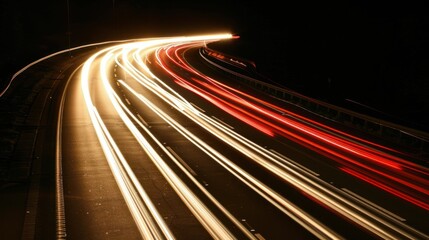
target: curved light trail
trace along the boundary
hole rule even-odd
[[[429,211],[429,206],[427,202],[428,190],[427,169],[395,156],[376,149],[377,145],[374,144],[367,146],[368,142],[326,127],[283,109],[271,105],[276,111],[263,107],[271,104],[257,99],[205,76],[196,71],[186,64],[186,60],[180,57],[184,55],[178,52],[182,49],[190,48],[188,46],[172,46],[166,50],[160,50],[157,58],[161,66],[176,79],[177,83],[192,91],[252,126],[270,135],[275,133],[307,145],[320,152],[335,157],[333,159],[355,167],[361,167],[360,171],[364,170],[379,177],[386,178],[385,182],[369,181],[375,185],[393,194],[411,202]],[[193,74],[195,77],[182,78],[168,67],[165,58],[172,61],[177,66]],[[359,214],[351,213],[351,218],[360,224],[372,229],[377,235],[383,235],[376,226],[365,219],[360,219]],[[390,184],[387,180],[394,181],[398,184],[402,184],[400,189],[406,186],[408,192],[415,191],[410,194],[396,190],[392,187],[386,187]],[[329,205],[334,209],[338,207],[338,203],[329,203],[331,199],[339,198],[334,195],[326,200],[318,199]],[[279,115],[278,111],[294,116],[293,118],[284,117],[284,113]],[[343,214],[348,211],[342,208],[337,211]],[[385,238],[393,237],[386,233]],[[165,54],[166,58],[161,57],[160,54]],[[274,171],[280,175],[284,172]],[[293,132],[298,129],[299,135]],[[308,140],[313,136],[316,140]],[[382,223],[389,227],[390,223]],[[377,170],[380,166],[384,170]],[[394,176],[387,171],[394,172]],[[227,140],[230,144],[233,141]],[[256,100],[256,104],[251,102]],[[342,138],[337,136],[342,134]],[[314,197],[314,193],[309,195]],[[378,165],[373,167],[370,165]],[[394,230],[402,232],[398,229]],[[401,234],[408,235],[403,232]],[[342,168],[343,171],[348,171]]]
[[[273,187],[238,164],[220,149],[211,145],[164,110],[167,106],[239,154],[245,160],[253,163],[283,183],[296,189],[304,196],[373,235],[386,239],[429,239],[428,234],[408,225],[405,219],[347,188],[338,188],[324,181],[315,171],[300,164],[301,160],[259,145],[246,134],[223,121],[206,113],[207,105],[265,134],[267,138],[287,139],[308,148],[326,161],[331,161],[337,167],[337,171],[376,187],[425,211],[429,211],[429,169],[409,162],[401,152],[349,134],[249,94],[213,77],[207,76],[193,66],[186,58],[187,51],[203,48],[209,42],[233,38],[231,34],[218,34],[184,37],[172,37],[123,41],[102,49],[88,59],[84,64],[80,73],[81,88],[89,115],[109,166],[143,239],[175,239],[174,233],[141,183],[125,156],[119,142],[109,128],[109,121],[113,119],[130,134],[187,208],[213,239],[238,239],[237,234],[252,239],[262,239],[264,234],[252,231],[230,208],[220,201],[215,196],[197,177],[198,173],[154,132],[144,118],[147,113],[138,111],[133,106],[143,106],[164,123],[205,155],[205,160],[214,163],[260,197],[319,239],[344,239],[344,237],[328,224],[321,221],[311,212],[305,210]],[[223,68],[201,52],[201,58],[214,67]],[[191,95],[203,100],[204,104],[195,104],[186,98]],[[100,109],[101,105],[110,107],[115,114],[105,114]],[[247,64],[230,59],[231,64],[244,69]],[[96,100],[96,95],[105,95],[108,101],[101,103]],[[65,223],[61,222],[61,229],[65,229]],[[42,59],[22,69],[19,73]],[[233,74],[242,75],[233,71],[227,70]]]
[[[368,182],[428,210],[429,206],[427,202],[429,181],[427,170],[398,157],[394,151],[329,127],[320,123],[256,98],[200,73],[190,66],[183,57],[187,49],[204,46],[207,41],[215,41],[232,36],[226,35],[212,36],[205,36],[158,39],[123,44],[101,51],[86,63],[82,72],[82,86],[87,102],[87,106],[105,149],[106,157],[112,161],[111,168],[118,172],[117,181],[125,195],[136,195],[127,192],[133,184],[139,191],[139,196],[144,195],[144,191],[135,180],[124,180],[133,175],[110,136],[91,100],[88,80],[94,58],[102,55],[103,60],[99,71],[107,93],[112,104],[123,121],[152,160],[194,215],[214,238],[234,238],[222,223],[168,166],[162,158],[142,135],[140,129],[144,130],[157,144],[186,174],[215,204],[248,237],[254,237],[233,215],[194,179],[191,173],[171,151],[160,143],[143,122],[129,110],[130,102],[117,95],[115,88],[119,87],[129,94],[133,95],[191,142],[244,183],[319,238],[338,239],[343,238],[326,226],[238,166],[220,152],[208,145],[157,107],[157,102],[152,102],[132,86],[137,83],[142,87],[154,93],[166,103],[249,158],[312,198],[378,236],[388,239],[422,237],[428,237],[388,214],[374,214],[372,205],[326,183],[293,160],[257,145],[224,124],[206,115],[173,89],[172,82],[167,83],[152,72],[153,64],[147,65],[151,56],[155,56],[156,62],[174,81],[177,85],[187,89],[228,113],[270,136],[282,136],[304,145],[342,164],[341,170],[366,181],[371,178]],[[137,204],[137,200],[130,199],[128,203],[139,224],[144,234],[152,229],[162,229],[162,231],[152,231],[154,236],[161,235],[172,236],[167,227],[152,204],[149,213],[139,213],[135,209],[145,208]],[[110,78],[114,63],[127,74],[128,78],[119,81]],[[385,187],[392,183],[401,185],[400,190]],[[143,219],[151,219],[152,215],[158,221],[152,222]],[[144,202],[150,204],[150,199],[146,195]]]
[[[164,52],[171,62],[196,76],[188,79],[184,79],[174,73],[162,61],[160,56],[158,59],[165,70],[173,76],[179,84],[192,91],[259,130],[271,135],[280,135],[305,145],[345,165],[365,172],[386,182],[377,182],[377,186],[384,186],[383,190],[392,181],[401,186],[397,188],[407,187],[406,192],[388,191],[429,211],[429,204],[427,200],[429,196],[429,190],[428,169],[384,151],[391,151],[384,147],[325,126],[312,120],[255,98],[199,73],[186,64],[185,60],[180,58],[181,54],[177,53],[182,49],[175,47]]]

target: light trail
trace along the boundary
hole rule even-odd
[[[227,135],[218,128],[213,128],[213,123],[209,124],[209,120],[201,120],[203,115],[194,108],[175,92],[163,85],[156,84],[162,81],[155,79],[153,74],[144,75],[139,73],[137,67],[131,67],[132,63],[128,61],[129,50],[125,53],[122,57],[122,64],[118,61],[117,63],[122,67],[143,86],[155,93],[165,101],[180,111],[199,124],[204,127],[209,127],[208,131],[214,133],[226,142],[241,151],[252,159],[259,159],[259,163],[274,173],[284,178],[287,182],[291,183],[311,196],[335,210],[345,215],[362,226],[378,235],[384,236],[387,238],[394,238],[395,234],[383,229],[386,226],[399,233],[407,236],[407,233],[389,223],[382,220],[347,200],[339,196],[335,191],[320,187],[321,184],[312,183],[308,186],[309,179],[301,180],[296,180],[303,176],[298,173],[298,178],[293,177],[281,169],[271,163],[276,161],[265,161],[271,158],[265,153],[265,159],[258,156],[254,153],[241,143],[235,143],[234,139]],[[222,157],[222,155],[207,146],[189,133],[157,108],[140,94],[137,93],[129,86],[122,81],[120,83],[136,96],[140,98],[142,102],[160,115],[180,132],[189,138],[202,149],[212,156],[213,159],[224,159],[218,162],[230,171],[239,178],[244,179],[241,175],[246,175],[243,170],[237,168],[236,166],[231,168],[231,161]],[[308,221],[302,225],[317,235],[317,231],[321,230],[329,233],[330,231],[319,223]],[[277,194],[265,187],[259,187],[259,191],[256,187],[251,187],[256,191],[268,193],[267,195],[275,196]],[[256,180],[247,175],[246,182],[250,187],[249,183]],[[254,186],[260,186],[263,184],[259,183]],[[142,68],[147,72],[149,68]],[[175,75],[176,80],[181,78]],[[289,205],[283,202],[282,206]],[[230,170],[235,168],[235,173]],[[353,210],[358,208],[360,212]],[[302,216],[306,214],[301,211]],[[134,53],[133,58],[137,57]],[[135,61],[141,64],[141,61]],[[377,224],[382,224],[383,227]]]
[[[271,127],[279,133],[285,131],[283,127],[278,127],[270,122],[244,110],[239,110],[238,105],[243,104],[246,108],[250,107],[275,122],[279,120],[284,123],[297,129],[302,133],[306,133],[323,140],[343,150],[349,151],[354,154],[359,155],[365,159],[388,166],[395,170],[403,170],[399,163],[405,161],[393,161],[399,159],[380,152],[375,152],[371,149],[364,153],[365,147],[352,142],[348,142],[342,139],[334,139],[335,135],[329,135],[324,132],[320,132],[316,129],[312,129],[302,124],[295,122],[291,125],[290,120],[280,116],[274,116],[275,113],[266,114],[268,110],[259,108],[240,97],[235,97],[230,92],[223,90],[223,85],[205,76],[201,77],[201,74],[186,66],[182,68],[209,82],[208,84],[200,82],[192,77],[182,78],[166,65],[167,63],[161,55],[165,50],[167,58],[171,60],[173,54],[167,54],[170,50],[175,48],[176,46],[162,49],[157,52],[157,60],[161,67],[174,78],[177,83],[211,102],[240,119],[243,119],[238,112],[231,112],[230,107],[237,109],[243,114],[247,114],[266,126]],[[333,191],[325,189],[315,190],[321,186],[315,183],[315,189],[308,189],[309,185],[305,186],[284,175],[285,171],[274,168],[265,160],[270,158],[266,156],[259,163],[277,175],[281,176],[288,182],[293,184],[314,198],[333,209],[339,213],[345,215],[357,223],[378,235],[387,238],[397,238],[396,234],[400,234],[404,236],[412,238],[412,234],[424,236],[424,234],[414,230],[408,233],[409,227],[399,222],[393,224],[374,215],[355,204],[350,202]],[[287,136],[294,135],[302,141],[310,144],[329,153],[372,171],[403,184],[424,194],[428,194],[425,189],[406,181],[391,177],[356,161],[349,159],[341,154],[303,138],[291,132],[286,132]],[[403,197],[403,195],[395,194],[413,203],[417,203],[417,205],[427,209],[428,205],[423,202],[410,197]],[[217,132],[215,135],[229,144],[234,145],[232,140]],[[412,176],[422,184],[427,184],[427,179],[413,175],[405,175],[402,176]],[[220,93],[225,98],[230,99],[230,101],[223,101],[213,95]],[[256,125],[246,118],[245,122],[260,130],[260,125]],[[171,61],[181,68],[185,60]],[[198,83],[207,90],[204,90],[189,82],[190,79]],[[270,133],[268,129],[261,130],[266,133]],[[254,160],[258,158],[255,156],[248,156]],[[235,145],[235,148],[240,149],[244,147]],[[236,105],[230,104],[231,99]],[[402,225],[396,228],[395,224]],[[379,159],[378,155],[385,157]],[[179,56],[176,51],[174,55]],[[209,129],[211,133],[215,130]],[[355,212],[356,209],[361,212]],[[208,93],[210,89],[212,93]]]
[[[100,75],[104,85],[107,94],[113,106],[125,125],[130,131],[170,184],[179,196],[195,216],[212,236],[216,239],[233,239],[235,238],[197,197],[180,179],[168,166],[157,152],[141,134],[130,119],[126,110],[126,104],[122,103],[109,84],[110,80],[108,76],[108,62],[114,63],[114,52],[118,52],[136,46],[143,47],[152,47],[166,42],[179,41],[194,41],[193,37],[182,38],[163,39],[126,44],[113,47],[99,52],[88,60],[85,64],[81,74],[82,86],[87,107],[101,144],[112,171],[143,237],[149,239],[173,238],[169,229],[132,172],[115,141],[110,134],[95,106],[92,102],[89,88],[90,68],[93,68],[95,58],[102,57],[100,68]],[[230,35],[217,35],[215,36],[203,36],[197,39],[204,41],[221,37],[226,37]],[[249,233],[242,225],[241,229],[246,232],[249,238],[254,235]],[[157,221],[151,221],[152,217]]]
[[[384,147],[339,131],[271,104],[232,88],[220,82],[210,78],[196,71],[190,66],[185,64],[186,62],[178,52],[191,47],[190,45],[178,47],[174,46],[158,52],[158,56],[164,54],[172,63],[197,77],[182,78],[166,66],[161,57],[157,57],[160,64],[168,73],[174,77],[179,84],[209,101],[259,130],[270,135],[274,132],[285,137],[305,145],[325,155],[334,157],[333,159],[347,165],[351,164],[360,168],[370,174],[380,176],[386,179],[384,183],[380,182],[373,185],[380,186],[384,189],[392,181],[404,186],[411,191],[397,195],[429,211],[429,203],[424,202],[429,196],[429,173],[428,169],[400,158],[372,148],[367,146],[368,145],[386,150],[393,151]],[[278,113],[279,111],[288,113],[288,117]],[[384,172],[376,169],[383,166]]]
[[[210,38],[171,38],[123,44],[98,54],[104,56],[99,72],[111,103],[123,122],[149,157],[185,204],[199,221],[214,238],[234,239],[232,234],[165,162],[163,158],[140,132],[139,128],[144,130],[158,146],[214,204],[226,216],[249,238],[255,237],[219,202],[195,179],[194,175],[171,150],[162,144],[143,121],[129,110],[130,101],[117,95],[112,83],[126,90],[126,94],[131,94],[213,160],[276,207],[320,239],[343,239],[340,235],[325,225],[241,168],[214,148],[208,145],[164,112],[153,102],[134,89],[135,83],[159,97],[164,103],[169,105],[185,116],[247,157],[301,191],[306,196],[325,206],[378,236],[388,239],[427,237],[424,233],[410,227],[402,221],[385,214],[373,214],[374,204],[351,195],[326,183],[315,174],[299,165],[296,161],[259,146],[220,122],[206,115],[174,90],[174,82],[184,88],[207,100],[224,111],[270,136],[278,135],[292,139],[319,151],[328,156],[334,156],[346,165],[356,166],[368,172],[386,177],[422,193],[426,194],[424,189],[405,180],[381,174],[377,169],[381,167],[391,172],[400,173],[418,168],[422,173],[427,173],[417,166],[408,165],[399,158],[384,153],[379,146],[373,144],[374,148],[369,148],[367,141],[358,139],[255,98],[199,73],[189,66],[179,51],[203,45]],[[113,172],[117,172],[117,180],[124,195],[144,195],[144,191],[136,180],[122,180],[133,177],[132,169],[128,168],[119,149],[93,104],[89,100],[87,105],[90,112],[94,111],[94,126],[99,125],[102,130],[98,130],[101,142],[106,142],[104,148]],[[126,196],[127,201],[143,235],[148,232],[155,236],[163,235],[171,236],[166,225],[158,214],[155,207],[150,207],[150,212],[143,213],[136,210],[145,208],[137,200]],[[167,73],[173,77],[174,81],[168,83],[156,76],[147,64],[152,53],[156,58],[156,62]],[[116,81],[109,78],[114,63],[129,76],[123,80]],[[426,185],[428,181],[421,177],[405,173],[401,176],[418,180],[420,184]],[[186,79],[182,77],[184,71],[191,74]],[[90,92],[86,89],[86,99],[91,99]],[[133,190],[137,185],[140,192],[132,194]],[[344,169],[348,173],[359,176],[350,170]],[[278,112],[288,112],[288,117]],[[365,165],[356,159],[367,161]],[[155,215],[156,222],[149,221]],[[210,40],[223,39],[218,36]],[[82,86],[90,84],[86,80]],[[169,66],[176,66],[174,70]]]
[[[105,154],[113,174],[133,216],[142,235],[146,239],[161,239],[161,233],[157,231],[157,226],[151,219],[151,217],[146,210],[145,204],[147,204],[149,209],[151,209],[151,214],[158,217],[155,219],[160,219],[159,215],[150,200],[144,192],[142,188],[127,164],[116,144],[110,135],[96,109],[92,102],[89,86],[89,80],[92,64],[99,55],[106,53],[110,49],[106,49],[97,53],[85,62],[81,74],[82,89],[86,103],[87,108],[101,145]],[[168,231],[164,231],[165,236],[169,236],[171,235]],[[158,222],[159,225],[164,226],[164,222]],[[142,199],[134,197],[139,195]]]
[[[107,72],[103,63],[100,72],[101,70],[102,79],[107,92],[109,93],[109,97],[113,105],[123,121],[135,137],[139,143],[155,164],[173,188],[183,201],[214,238],[225,239],[235,239],[232,235],[214,215],[203,203],[180,179],[168,166],[163,159],[161,155],[159,155],[152,145],[142,135],[127,115],[127,113],[123,110],[125,106],[120,104],[120,98],[116,95],[115,95],[113,90],[109,84],[109,80],[107,76]],[[106,55],[103,59],[106,61],[112,59],[110,55]],[[160,215],[158,219],[162,219]]]
[[[136,100],[207,156],[207,160],[219,165],[227,172],[319,239],[343,239],[343,236],[267,184],[239,166],[219,149],[208,144],[171,116],[161,106],[167,105],[241,154],[244,159],[252,161],[282,180],[286,184],[297,189],[305,196],[371,233],[384,239],[429,239],[428,235],[408,225],[406,219],[344,187],[339,189],[321,179],[320,174],[300,164],[298,159],[293,159],[280,153],[275,149],[268,149],[257,144],[243,135],[232,125],[206,113],[203,106],[188,101],[182,90],[199,97],[219,109],[270,137],[280,137],[292,140],[340,164],[338,170],[363,181],[417,206],[429,212],[429,170],[406,160],[401,152],[338,130],[236,89],[221,81],[207,76],[195,69],[185,58],[186,50],[204,47],[207,42],[233,38],[230,34],[211,35],[114,41],[87,45],[54,53],[31,63],[15,73],[6,87],[0,94],[2,97],[16,78],[31,66],[68,51],[102,45],[110,45],[91,56],[83,65],[80,77],[82,90],[87,110],[112,173],[142,237],[146,239],[176,239],[173,232],[140,182],[125,156],[118,141],[111,132],[108,120],[114,116],[105,116],[101,110],[101,104],[109,104],[116,113],[114,117],[118,124],[128,131],[184,204],[213,239],[237,239],[236,231],[250,239],[263,239],[263,233],[254,232],[246,226],[199,181],[197,171],[187,164],[186,156],[181,156],[151,131],[150,124],[144,120],[144,112],[137,113],[131,109]],[[57,238],[66,238],[66,227],[62,194],[61,163],[61,124],[57,128],[56,171]],[[96,94],[104,95],[108,101],[101,103],[94,101]],[[147,91],[156,96],[158,101],[152,101],[144,95]],[[234,65],[245,68],[246,64],[232,60]],[[164,71],[162,77],[153,73],[155,69]],[[172,162],[181,172],[176,172],[168,163]],[[201,55],[208,63],[218,67],[214,62]],[[119,91],[135,100],[118,95]],[[204,201],[193,189],[204,195]],[[60,120],[63,110],[61,106],[58,117]],[[99,80],[102,88],[94,87]],[[226,69],[240,77],[244,76]],[[209,204],[217,209],[209,209]],[[59,105],[63,106],[64,97]],[[228,224],[222,221],[228,218]]]
[[[197,71],[183,57],[187,50],[204,46],[208,42],[232,38],[229,34],[148,39],[123,42],[101,50],[86,60],[81,72],[81,87],[89,115],[110,168],[143,239],[175,239],[174,234],[143,187],[123,153],[120,145],[111,132],[108,121],[112,118],[132,136],[166,181],[205,230],[215,239],[237,239],[236,231],[250,239],[257,239],[264,234],[252,232],[197,179],[198,172],[193,170],[183,158],[151,131],[150,124],[144,120],[145,111],[136,113],[133,104],[144,106],[205,155],[207,159],[218,165],[246,186],[319,239],[345,239],[340,234],[267,184],[239,166],[219,149],[208,144],[167,113],[162,106],[167,106],[188,119],[198,127],[215,136],[227,145],[239,152],[244,159],[251,161],[280,179],[286,184],[295,188],[302,194],[375,235],[387,239],[402,239],[429,238],[426,234],[407,225],[405,220],[345,188],[338,189],[322,180],[319,174],[298,163],[300,159],[292,159],[272,149],[262,147],[246,137],[228,123],[207,115],[203,106],[188,101],[181,91],[198,96],[223,111],[271,137],[283,137],[297,142],[343,165],[338,169],[429,211],[429,204],[424,201],[429,195],[428,171],[395,155],[395,151],[329,127],[247,94]],[[102,105],[114,110],[115,116],[104,114],[100,110]],[[94,101],[96,94],[105,96],[108,101],[101,103]],[[154,73],[155,68],[164,72],[163,78]],[[392,183],[402,186],[396,190],[388,185]],[[156,95],[155,102],[144,94]],[[196,189],[204,195],[204,200],[192,189]],[[174,170],[168,163],[173,163],[180,170]],[[102,88],[94,86],[100,80]],[[227,224],[220,219],[229,219]],[[207,204],[216,208],[211,210]],[[193,183],[188,187],[187,182]],[[229,229],[232,224],[234,229]]]
[[[272,190],[261,182],[254,178],[248,173],[236,165],[220,153],[199,139],[194,135],[188,131],[182,126],[168,116],[142,96],[134,92],[130,88],[130,91],[137,95],[142,101],[150,107],[165,120],[192,142],[211,157],[215,161],[221,165],[231,173],[270,202],[311,232],[322,239],[341,239],[341,237],[309,215],[309,214],[300,209],[279,194]],[[211,131],[215,131],[219,134],[224,135],[220,132],[215,128],[212,128],[211,125],[207,126]],[[191,119],[197,119],[196,117]]]

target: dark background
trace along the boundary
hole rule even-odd
[[[200,34],[205,33],[230,32],[241,37],[218,47],[254,61],[259,71],[277,83],[312,97],[339,104],[346,104],[402,124],[429,131],[429,9],[423,2],[403,1],[244,1],[229,0],[199,2],[193,1],[99,0],[43,0],[37,1],[1,0],[2,53],[0,75],[2,84],[8,81],[13,74],[30,62],[54,52],[87,43],[134,38]]]

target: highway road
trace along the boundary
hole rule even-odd
[[[53,153],[48,157],[55,173],[52,182],[56,200],[50,202],[50,213],[36,217],[36,226],[42,226],[47,231],[34,231],[36,238],[46,236],[61,239],[429,239],[429,169],[413,163],[405,153],[381,144],[291,104],[257,91],[240,83],[239,78],[257,78],[248,62],[206,52],[206,43],[234,38],[228,34],[195,36],[140,39],[98,45],[97,49],[81,58],[81,63],[70,69],[57,99],[57,111],[51,114],[56,120]]]

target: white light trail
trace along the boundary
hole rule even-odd
[[[205,95],[200,88],[190,84],[163,59],[161,55],[185,72],[191,73],[208,81],[202,86],[214,85],[229,95],[234,95],[235,90],[203,75],[192,69],[182,56],[174,49],[185,49],[203,46],[208,42],[231,38],[231,34],[215,34],[211,35],[190,36],[114,41],[91,44],[57,52],[30,63],[13,75],[6,87],[0,93],[0,98],[4,95],[16,78],[33,65],[66,52],[94,46],[110,45],[90,57],[84,64],[81,71],[81,86],[86,106],[99,141],[110,168],[143,239],[175,239],[174,235],[129,165],[117,141],[111,133],[103,115],[94,99],[93,93],[104,94],[109,101],[101,104],[111,104],[116,113],[115,117],[120,123],[133,137],[179,197],[199,222],[214,239],[236,239],[233,233],[193,191],[191,187],[196,187],[231,223],[249,239],[257,239],[263,236],[259,233],[253,233],[213,196],[197,178],[198,173],[169,146],[162,142],[150,130],[150,124],[145,121],[142,113],[135,113],[130,110],[133,104],[131,98],[121,98],[114,89],[124,89],[126,95],[131,95],[205,154],[212,160],[315,236],[321,239],[343,239],[343,237],[289,200],[237,165],[219,150],[205,142],[162,110],[158,103],[151,101],[138,90],[144,89],[154,94],[164,103],[176,110],[203,129],[214,135],[246,157],[325,206],[370,232],[385,239],[429,239],[428,235],[407,225],[405,219],[346,188],[338,189],[319,178],[320,174],[305,167],[294,160],[281,154],[274,149],[267,149],[239,134],[233,126],[213,116],[208,116],[202,107],[191,103],[177,91],[176,87],[185,87],[195,94],[208,100],[217,99],[212,95]],[[414,179],[423,179],[421,186],[407,180],[416,177],[401,170],[405,169],[427,175],[427,171],[395,157],[386,155],[375,146],[368,151],[361,140],[332,129],[328,131],[316,122],[307,122],[295,115],[290,115],[291,122],[283,118],[284,112],[272,104],[268,108],[282,116],[275,115],[273,119],[289,126],[294,127],[307,135],[333,145],[337,148],[370,160],[378,164],[388,166],[401,173],[404,179],[387,174],[383,177],[425,193],[429,192],[424,185],[427,180],[419,176]],[[60,125],[58,125],[57,142],[57,211],[60,215],[57,230],[60,238],[65,235],[65,224],[62,194],[60,147]],[[167,163],[167,159],[175,164],[194,185],[188,186]],[[153,65],[158,65],[174,79],[164,80],[152,72]],[[265,110],[257,107],[243,97],[238,99],[247,107],[260,114],[268,114]],[[122,80],[114,80],[122,74],[112,67],[116,64],[128,76]],[[94,88],[95,83],[100,80],[104,89]],[[232,59],[235,63],[245,67],[242,63]],[[371,170],[364,163],[359,166]],[[247,77],[238,73],[233,73],[240,77]],[[141,131],[145,133],[150,139],[145,138]],[[275,134],[271,129],[265,132]],[[58,118],[61,119],[62,109]],[[154,57],[156,61],[149,61]]]
[[[89,86],[89,81],[92,65],[96,58],[102,54],[104,54],[109,50],[109,48],[99,52],[86,61],[81,72],[81,84],[87,108],[99,140],[114,176],[119,187],[140,231],[140,232],[145,239],[162,239],[164,238],[158,230],[158,225],[163,231],[163,235],[168,239],[174,239],[168,228],[166,226],[156,209],[133,174],[113,139],[112,138],[92,102]],[[152,215],[157,221],[157,226],[152,219]],[[150,213],[148,213],[146,209],[149,209]]]
[[[265,149],[236,132],[234,127],[206,115],[202,108],[192,104],[174,89],[173,84],[165,82],[154,74],[147,63],[158,64],[180,84],[187,81],[167,67],[160,56],[160,52],[167,51],[166,57],[174,58],[167,53],[171,49],[182,46],[193,47],[205,44],[205,41],[214,41],[231,37],[227,34],[189,37],[164,38],[120,44],[98,52],[87,61],[82,70],[82,89],[91,118],[108,161],[116,180],[142,234],[146,238],[174,238],[167,225],[159,214],[135,176],[103,121],[103,117],[93,103],[90,88],[91,82],[100,76],[106,94],[120,119],[161,173],[184,203],[213,238],[234,239],[234,235],[227,228],[168,165],[159,150],[178,166],[201,192],[234,224],[249,238],[256,237],[201,185],[195,177],[197,173],[169,147],[162,143],[149,129],[149,124],[143,120],[142,113],[136,114],[131,111],[132,103],[128,98],[121,98],[115,91],[115,87],[124,90],[126,95],[132,95],[170,126],[218,164],[303,227],[320,239],[342,239],[343,237],[288,200],[283,196],[235,164],[214,147],[207,144],[170,116],[159,107],[157,102],[152,102],[138,91],[142,89],[152,92],[165,104],[169,105],[202,128],[216,136],[227,144],[272,173],[329,208],[371,232],[386,239],[425,237],[428,236],[410,227],[393,215],[381,210],[371,203],[344,190],[340,190],[318,178],[319,174],[278,153],[274,150]],[[124,79],[115,81],[111,77],[114,63],[128,76]],[[150,144],[140,131],[144,130],[156,147]],[[98,73],[92,72],[97,68],[96,59],[102,58]],[[156,58],[158,63],[152,63],[148,60],[152,53]],[[179,67],[188,68],[183,62],[176,62]],[[115,77],[119,74],[115,69]]]

